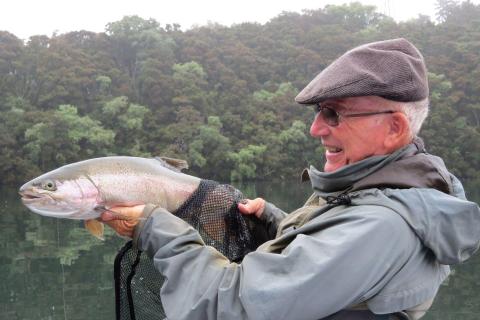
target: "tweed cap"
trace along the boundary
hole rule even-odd
[[[406,102],[423,100],[428,97],[429,93],[426,67],[422,55],[415,46],[403,38],[395,39],[364,44],[349,51],[338,58],[313,79],[294,99],[301,104],[314,104],[329,99],[363,96],[379,96],[389,100]]]

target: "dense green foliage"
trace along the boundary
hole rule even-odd
[[[51,36],[34,36],[24,42],[7,31],[0,32],[0,159],[1,184],[17,184],[39,173],[70,162],[93,157],[118,154],[144,156],[164,155],[188,160],[194,174],[213,179],[259,179],[297,175],[308,163],[322,168],[323,153],[319,143],[308,136],[308,128],[313,115],[310,109],[297,105],[292,99],[311,79],[337,56],[358,44],[395,37],[406,37],[424,53],[430,73],[431,97],[431,114],[422,132],[429,151],[442,156],[456,175],[480,186],[480,26],[480,6],[467,2],[459,4],[448,0],[439,0],[437,22],[425,16],[406,22],[398,23],[376,11],[374,7],[354,3],[298,13],[283,13],[265,24],[248,23],[231,26],[210,25],[183,31],[176,25],[162,26],[156,21],[133,16],[108,24],[104,34],[81,31]]]

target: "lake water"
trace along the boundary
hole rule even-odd
[[[0,189],[0,293],[0,319],[83,319],[96,319],[103,320],[115,318],[113,275],[113,264],[116,253],[125,241],[108,230],[103,242],[89,235],[78,221],[49,218],[30,213],[20,202],[15,189]],[[480,269],[480,253],[464,264],[455,267],[453,273],[441,288],[433,307],[424,319],[428,320],[439,319],[445,320],[456,319],[480,319],[480,273],[475,271]],[[291,210],[300,206],[310,193],[309,185],[295,182],[237,184],[247,197],[262,196],[286,210]],[[479,203],[480,193],[467,190],[471,199]]]

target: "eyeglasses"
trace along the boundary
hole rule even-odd
[[[370,112],[360,113],[348,114],[342,115],[344,114],[339,114],[336,110],[328,106],[319,104],[314,105],[314,109],[315,113],[320,113],[323,119],[329,126],[334,127],[339,125],[341,118],[354,117],[360,117],[381,114],[395,113],[397,111],[390,110],[386,111]]]

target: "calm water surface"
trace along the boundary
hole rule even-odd
[[[98,240],[88,234],[84,229],[81,222],[43,217],[30,213],[20,202],[15,189],[0,189],[0,288],[0,319],[114,319],[113,263],[117,250],[126,242],[108,230],[105,241]],[[457,266],[447,282],[443,285],[432,309],[424,319],[428,320],[439,319],[445,320],[456,319],[480,319],[480,274],[475,271],[480,269],[480,253],[463,265]],[[291,210],[301,205],[310,193],[309,185],[295,182],[283,182],[281,183],[262,183],[237,185],[247,197],[263,196],[285,210]],[[480,193],[469,190],[469,197],[478,203],[480,199]]]

